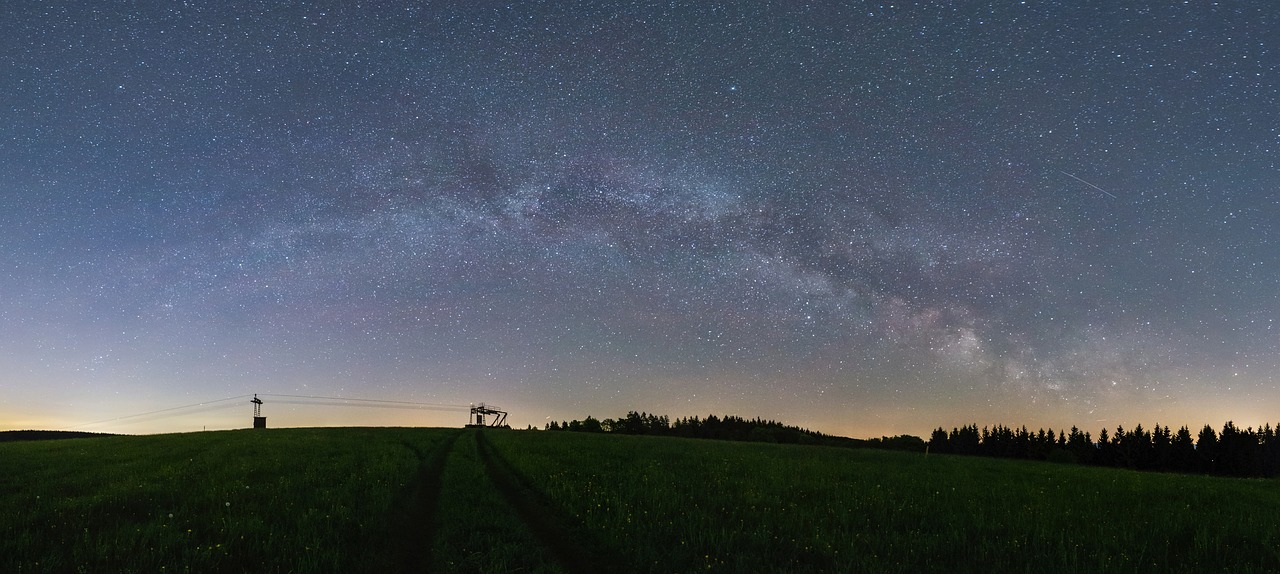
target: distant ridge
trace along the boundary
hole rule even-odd
[[[30,441],[39,440],[50,440],[80,438],[108,436],[119,436],[109,433],[100,433],[77,431],[30,430],[13,430],[11,431],[0,431],[0,442]]]

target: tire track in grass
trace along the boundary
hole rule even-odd
[[[405,441],[404,445],[414,452],[420,463],[417,474],[403,489],[397,499],[390,522],[392,526],[391,547],[397,572],[426,572],[431,562],[430,552],[435,539],[434,519],[441,492],[441,474],[446,460],[461,432],[449,434],[432,451],[426,452],[418,445]]]
[[[543,493],[538,490],[501,456],[487,439],[483,431],[478,431],[476,437],[479,456],[497,489],[543,545],[548,549],[566,571],[571,573],[594,574],[601,572],[625,573],[632,570],[627,564],[606,550],[584,527],[553,504]]]
[[[436,512],[435,539],[432,554],[432,573],[498,573],[519,572],[529,574],[566,574],[558,560],[539,540],[494,484],[479,456],[475,430],[468,430],[458,440],[444,465],[442,473],[442,492]]]

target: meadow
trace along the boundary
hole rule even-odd
[[[1263,572],[1280,570],[1280,490],[1274,480],[1175,475],[1035,462],[893,452],[655,437],[498,430],[329,428],[249,430],[132,437],[104,437],[0,444],[0,572],[595,572],[606,568],[617,572],[1196,571]]]

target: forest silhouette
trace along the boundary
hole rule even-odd
[[[731,415],[722,416],[710,415],[704,419],[695,416],[671,420],[667,416],[631,411],[624,418],[600,420],[590,416],[580,421],[552,422],[545,425],[544,430],[664,436],[751,442],[758,442],[864,448],[878,448],[924,452],[927,446],[921,438],[909,435],[864,439],[859,439],[829,435],[775,421],[758,418],[748,419]]]
[[[938,426],[927,441],[912,435],[859,439],[829,435],[771,420],[733,416],[690,417],[673,420],[664,415],[629,411],[625,417],[600,419],[589,416],[584,419],[548,423],[543,429],[557,431],[665,436],[737,441],[886,449],[974,456],[1034,460],[1143,470],[1248,477],[1272,477],[1280,475],[1280,425],[1241,429],[1229,420],[1220,432],[1206,424],[1195,436],[1186,425],[1176,430],[1158,424],[1149,431],[1140,424],[1128,430],[1119,425],[1112,432],[1103,427],[1096,437],[1074,426],[1068,430],[1013,428],[1002,425],[979,428],[975,423],[948,431]]]
[[[1218,433],[1207,423],[1193,439],[1190,429],[1184,426],[1175,431],[1157,424],[1152,430],[1144,429],[1140,423],[1129,431],[1118,425],[1112,433],[1103,427],[1096,439],[1074,426],[1069,431],[1039,430],[1033,433],[1024,426],[1016,430],[1006,426],[979,429],[975,424],[954,429],[949,432],[940,427],[934,430],[928,442],[929,452],[1049,461],[1144,470],[1210,474],[1243,477],[1273,477],[1280,473],[1280,438],[1269,423],[1259,430],[1251,428],[1241,429],[1229,420]]]

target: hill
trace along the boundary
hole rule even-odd
[[[75,438],[83,438],[109,436],[115,436],[107,433],[99,433],[76,431],[34,430],[13,430],[11,431],[0,431],[0,442],[44,440],[55,440]]]
[[[461,571],[617,572],[1040,571],[1270,571],[1280,562],[1280,530],[1273,525],[1280,499],[1275,481],[1147,473],[1046,463],[858,449],[603,434],[492,430],[331,428],[253,430],[0,444],[0,508],[13,509],[0,516],[0,571],[197,571],[312,572]]]

